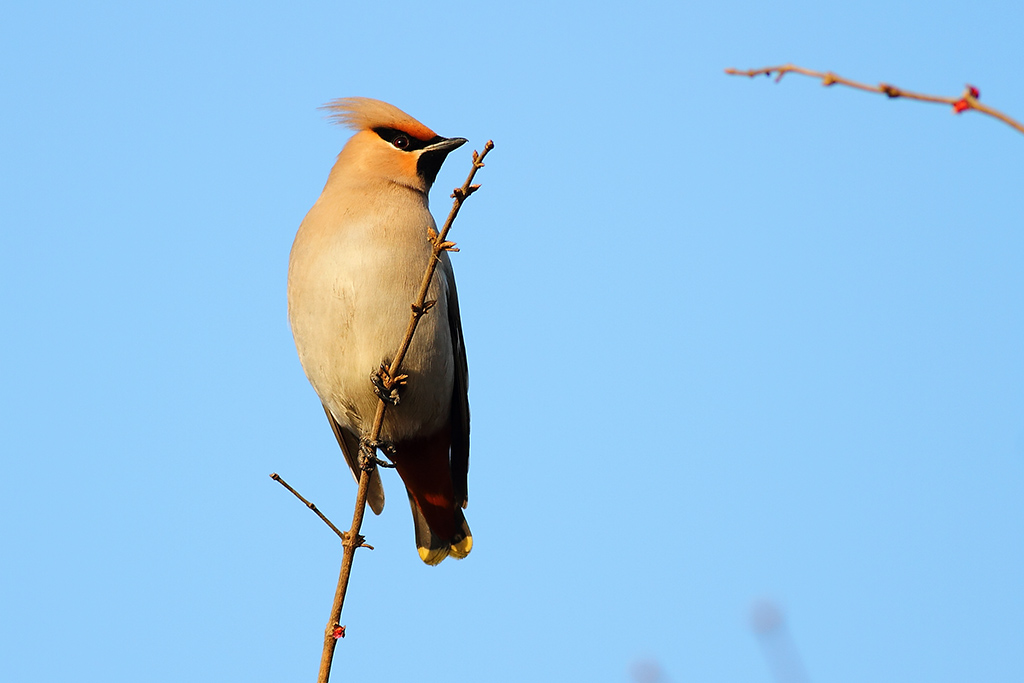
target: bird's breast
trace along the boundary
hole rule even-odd
[[[339,422],[360,434],[368,430],[378,403],[370,382],[371,373],[392,359],[406,333],[413,301],[418,293],[431,250],[426,233],[434,223],[424,205],[422,211],[381,210],[365,216],[353,211],[331,211],[317,203],[301,226],[293,247],[289,271],[289,316],[301,363],[312,385]],[[453,378],[453,355],[448,322],[445,275],[438,269],[427,296],[438,303],[421,319],[401,371],[410,376],[399,405],[387,412],[384,439],[397,440],[438,430],[449,415]]]

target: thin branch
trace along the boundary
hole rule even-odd
[[[301,501],[321,519],[329,527],[344,541],[345,537],[343,532],[338,529],[313,503],[309,501],[300,494],[276,473],[273,473],[269,476],[283,486]]]
[[[365,512],[368,488],[373,465],[371,460],[369,466],[362,469],[358,486],[352,525],[343,538],[344,552],[330,618],[325,630],[322,654],[317,683],[328,683],[337,640],[345,635],[345,628],[339,622],[347,590],[356,548],[362,544],[363,538],[359,533]]]
[[[483,159],[494,146],[490,140],[484,145],[483,152],[473,152],[473,166],[464,184],[454,190],[451,196],[454,200],[453,205],[446,220],[438,234],[430,236],[433,244],[432,254],[422,280],[418,296],[412,307],[412,313],[405,336],[388,370],[388,375],[393,379],[390,385],[385,378],[385,383],[388,389],[392,388],[393,384],[399,377],[399,370],[410,345],[420,318],[426,313],[433,304],[427,305],[426,298],[436,267],[440,260],[440,254],[444,251],[457,251],[454,243],[445,241],[454,221],[466,199],[480,187],[471,183],[477,171],[484,166]],[[386,402],[380,400],[375,418],[371,440],[376,441],[379,437]]]
[[[999,111],[978,102],[980,95],[978,89],[968,84],[959,98],[928,95],[906,90],[884,83],[875,86],[847,79],[830,72],[815,71],[787,63],[786,65],[747,70],[726,69],[725,73],[730,75],[754,77],[761,75],[770,76],[777,73],[775,81],[779,82],[786,73],[796,73],[822,80],[822,85],[829,86],[837,84],[864,91],[884,94],[891,98],[902,98],[952,106],[954,113],[959,114],[967,110],[974,110],[1000,120],[1020,132],[1024,134],[1024,125]]]
[[[492,141],[487,141],[481,153],[473,152],[473,166],[464,184],[453,192],[454,203],[440,233],[428,235],[433,247],[416,301],[412,305],[411,318],[404,338],[390,366],[379,371],[380,376],[374,383],[383,385],[371,433],[362,440],[360,459],[361,469],[352,526],[343,536],[344,553],[330,619],[326,627],[318,683],[328,683],[337,639],[345,635],[345,627],[339,624],[356,548],[365,545],[359,533],[365,512],[370,476],[377,466],[374,451],[381,434],[387,402],[384,396],[395,396],[390,392],[405,382],[405,377],[400,375],[401,365],[410,345],[420,319],[433,305],[426,301],[427,293],[442,252],[455,250],[454,244],[445,240],[463,203],[480,186],[471,184],[477,171],[484,166],[483,159],[494,146]]]

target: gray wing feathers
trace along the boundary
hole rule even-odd
[[[454,377],[451,410],[451,450],[450,463],[456,503],[465,509],[468,502],[468,485],[470,421],[468,395],[468,367],[457,294],[453,270],[445,252],[441,265],[448,284],[447,299],[448,319],[454,355]]]
[[[340,426],[334,418],[329,409],[323,405],[326,415],[354,478],[358,482],[360,474],[358,459],[359,449],[359,439],[348,431]],[[383,489],[378,470],[374,469],[371,474],[367,496],[367,502],[375,514],[380,515],[383,509],[385,501]]]

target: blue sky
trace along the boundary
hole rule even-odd
[[[749,617],[760,600],[779,605],[811,681],[1020,681],[1024,675],[1024,289],[1021,172],[1024,136],[979,115],[833,88],[793,75],[779,84],[723,76],[722,70],[791,62],[923,92],[956,96],[969,81],[989,104],[1022,118],[1020,3],[874,2],[511,3],[504,7],[412,4],[38,3],[8,7],[0,24],[0,173],[0,294],[4,309],[0,524],[0,678],[12,681],[312,681],[341,556],[335,537],[267,475],[275,470],[346,527],[355,489],[295,355],[284,311],[289,244],[347,136],[316,108],[336,96],[373,96],[396,104],[441,133],[471,138],[444,166],[431,200],[439,216],[468,169],[470,150],[492,137],[497,145],[452,233],[470,367],[473,443],[468,516],[477,542],[470,558],[429,569],[416,559],[409,516],[393,475],[384,479],[392,504],[363,528],[376,550],[358,555],[336,662],[337,680],[629,681],[637,663],[654,661],[670,681],[773,681]]]

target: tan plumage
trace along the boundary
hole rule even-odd
[[[369,98],[341,98],[328,103],[322,108],[331,112],[332,121],[358,131],[384,127],[400,130],[424,141],[434,138],[436,133],[412,117],[390,104]]]
[[[369,376],[399,348],[430,252],[427,233],[436,226],[428,208],[427,193],[446,155],[466,140],[443,138],[394,106],[368,98],[349,98],[329,103],[334,119],[356,130],[338,157],[322,193],[301,224],[291,251],[288,282],[289,317],[301,364],[323,404],[334,433],[357,479],[359,439],[369,433],[378,401]],[[387,409],[381,437],[396,447],[395,462],[408,491],[420,557],[429,564],[436,564],[449,555],[465,557],[473,542],[461,509],[466,506],[469,436],[467,371],[453,270],[444,253],[428,293],[438,303],[422,318],[401,370],[410,377],[398,405]],[[379,473],[373,473],[367,502],[378,515],[384,507],[384,495]]]

